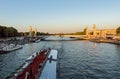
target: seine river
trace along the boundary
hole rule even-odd
[[[33,53],[41,49],[44,49],[50,47],[54,49],[58,50],[59,54],[59,58],[58,63],[59,64],[58,69],[59,67],[58,74],[58,79],[120,79],[120,46],[112,44],[104,43],[95,43],[83,40],[79,40],[81,41],[42,41],[38,43],[33,43],[25,44],[23,48],[23,49],[18,50],[11,52],[7,54],[1,54],[0,57],[0,79],[4,79],[12,73],[16,71],[25,61],[26,57],[27,58]],[[54,40],[54,38],[58,38],[59,40],[59,37],[52,37]]]

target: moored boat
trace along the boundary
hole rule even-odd
[[[41,71],[42,71],[44,65],[47,59],[47,55],[49,54],[50,50],[49,49],[47,50],[40,50],[40,51],[33,54],[28,58],[26,60],[24,65],[18,70],[17,71],[10,79],[36,79],[37,78],[39,74],[37,74]]]
[[[4,47],[0,49],[0,54],[8,53],[9,52],[20,49],[24,46],[22,45],[20,45],[16,44],[18,45],[12,44],[8,44],[10,45],[5,45]]]
[[[41,41],[39,38],[38,40],[34,41],[37,43]]]

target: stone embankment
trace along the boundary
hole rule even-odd
[[[103,42],[107,43],[116,44],[120,45],[120,40],[104,40]]]
[[[98,43],[108,43],[120,45],[120,40],[112,39],[90,39],[90,41]]]
[[[29,41],[29,39],[27,38],[22,38],[12,37],[10,38],[2,38],[0,39],[0,43],[5,44],[12,44],[10,43],[14,44],[18,44],[22,45],[28,43]]]

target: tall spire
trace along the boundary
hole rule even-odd
[[[86,28],[86,35],[89,35],[88,30],[88,26],[86,26],[85,30]]]
[[[97,35],[96,32],[96,26],[97,25],[93,24],[93,35],[96,36]]]
[[[37,28],[35,27],[34,29],[35,35],[34,35],[36,38],[37,34]]]
[[[32,37],[32,28],[33,27],[29,26],[29,37]]]

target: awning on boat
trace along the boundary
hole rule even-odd
[[[47,61],[41,75],[39,79],[56,79],[56,72],[57,68],[56,65],[57,65],[57,61],[53,61],[56,60],[57,60],[57,54],[58,54],[57,50],[51,50],[50,54],[49,55],[48,57],[49,59],[51,55],[53,57],[51,58],[55,60],[48,60]]]

